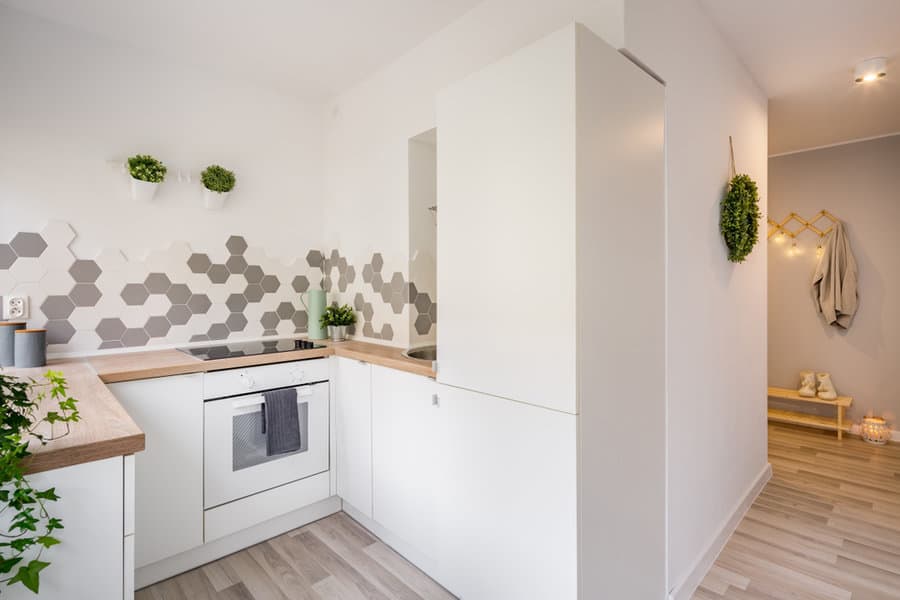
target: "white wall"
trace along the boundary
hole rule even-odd
[[[728,135],[734,136],[738,171],[750,174],[760,186],[762,212],[766,213],[767,149],[767,99],[694,0],[669,1],[629,0],[626,5],[626,48],[665,80],[667,99],[667,324],[669,588],[679,586],[766,466],[766,245],[761,242],[743,265],[727,263],[725,249],[718,233],[719,202],[729,175]],[[639,224],[635,224],[635,243],[640,243]]]
[[[48,218],[70,221],[79,236],[71,248],[88,258],[101,248],[118,247],[138,256],[143,249],[160,249],[174,240],[185,240],[199,248],[220,248],[228,234],[242,234],[279,256],[293,256],[322,244],[324,187],[322,151],[327,112],[325,107],[306,105],[264,89],[223,79],[189,66],[190,56],[180,65],[0,6],[0,132],[0,211],[0,241],[17,231],[37,231]],[[137,205],[130,199],[127,177],[109,167],[105,161],[141,152],[155,155],[170,166],[198,171],[214,161],[235,171],[239,181],[225,210],[216,213],[203,209],[199,184],[176,183],[174,177],[164,184],[154,204]]]
[[[487,0],[388,66],[339,96],[335,104],[328,139],[329,206],[326,217],[332,237],[327,240],[329,247],[341,247],[352,262],[362,263],[375,251],[383,252],[387,270],[406,270],[408,258],[408,212],[407,139],[435,126],[435,93],[441,88],[553,31],[574,20],[584,23],[617,48],[623,41],[622,0],[540,0],[524,4],[516,0]]]

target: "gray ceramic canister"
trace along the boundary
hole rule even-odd
[[[46,366],[46,329],[18,329],[14,333],[15,343],[14,351],[15,353],[15,368],[29,368]]]
[[[0,323],[0,367],[9,367],[14,366],[15,362],[14,357],[14,350],[15,346],[14,339],[14,334],[15,330],[25,329],[26,324],[22,322],[5,321]]]

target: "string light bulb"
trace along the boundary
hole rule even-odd
[[[783,244],[785,241],[785,234],[783,230],[780,230],[778,234],[775,237],[775,242],[778,244]]]
[[[821,242],[817,246],[816,250],[816,254],[817,258],[821,258],[823,256],[824,252],[824,248]]]

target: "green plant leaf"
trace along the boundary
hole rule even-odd
[[[235,187],[236,179],[234,173],[216,164],[209,166],[201,172],[201,180],[205,188],[211,191],[222,193],[231,191]]]
[[[37,560],[32,560],[27,565],[19,567],[16,575],[9,580],[8,585],[12,585],[17,582],[21,582],[25,587],[36,594],[39,593],[40,572],[47,567],[49,563]]]

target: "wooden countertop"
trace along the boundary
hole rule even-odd
[[[144,351],[49,361],[47,366],[33,369],[5,369],[3,373],[40,380],[48,370],[62,371],[67,381],[70,395],[77,399],[81,420],[70,425],[70,433],[43,446],[34,441],[30,449],[32,453],[24,465],[27,473],[35,473],[142,451],[145,446],[144,434],[117,400],[105,384],[166,376],[212,371],[315,358],[337,355],[429,377],[435,377],[431,362],[406,358],[398,348],[351,340],[337,343],[322,341],[326,348],[203,361],[173,349]]]
[[[67,380],[69,395],[77,399],[81,420],[70,424],[70,433],[44,445],[32,440],[29,450],[33,453],[24,462],[25,473],[35,473],[142,451],[145,446],[144,434],[105,385],[100,380],[91,366],[83,359],[50,360],[46,367],[23,369],[4,369],[4,374],[27,377],[40,381],[48,370],[61,371]]]
[[[319,349],[293,351],[204,361],[174,349],[112,354],[93,357],[88,359],[103,382],[111,383],[183,374],[213,371],[337,355],[433,378],[435,374],[431,362],[407,358],[402,355],[403,349],[353,340],[335,343],[323,340],[317,342],[327,347]]]

